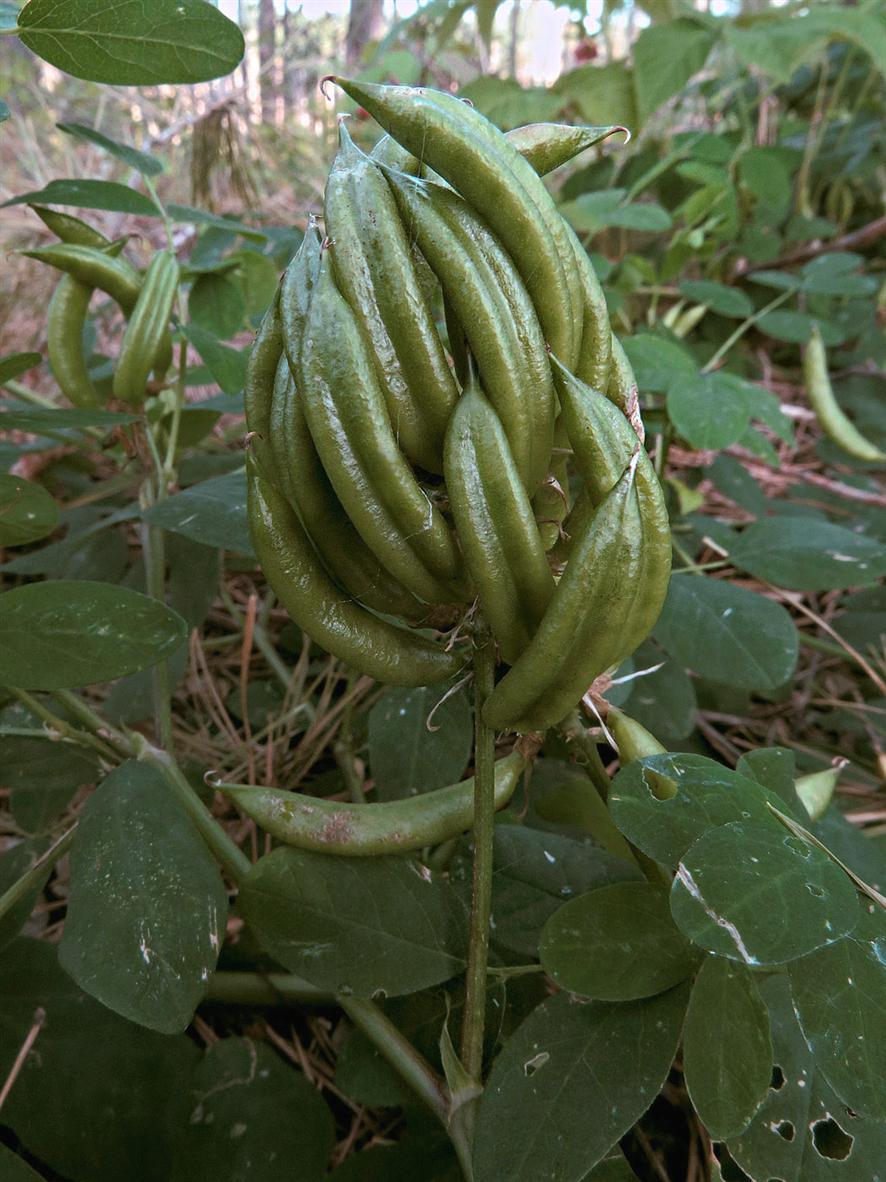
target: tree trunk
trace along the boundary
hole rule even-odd
[[[360,61],[365,46],[370,42],[380,38],[384,29],[383,10],[383,0],[352,0],[346,37],[346,64],[351,68]]]
[[[276,20],[274,8],[274,0],[259,0],[259,21],[258,30],[261,104],[263,122],[274,122],[276,117],[277,91],[274,62],[276,45]]]

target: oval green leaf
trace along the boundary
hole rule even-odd
[[[247,1179],[258,1182],[318,1182],[325,1178],[325,1167],[335,1139],[331,1113],[318,1091],[300,1072],[274,1052],[267,1043],[245,1038],[226,1038],[212,1044],[191,1075],[187,1092],[187,1111],[177,1123],[173,1147],[174,1165],[169,1182],[202,1182],[206,1180]]]
[[[541,963],[550,977],[562,988],[582,996],[608,1001],[628,1001],[659,994],[691,976],[698,962],[698,954],[672,921],[666,891],[646,882],[625,882],[596,889],[565,904],[552,915],[542,931],[539,949]]]
[[[679,434],[693,447],[702,450],[717,450],[727,447],[741,437],[751,421],[751,405],[742,388],[721,380],[718,374],[701,374],[687,379],[679,378],[667,390],[667,411],[673,425]]]
[[[772,690],[784,684],[793,673],[798,656],[798,636],[790,616],[782,606],[756,593],[730,583],[710,577],[677,573],[671,579],[667,600],[655,630],[655,637],[663,647],[689,669],[711,680],[737,689]]]
[[[41,354],[36,352],[22,352],[8,355],[0,359],[0,385],[15,379],[41,363],[43,359]]]
[[[496,1060],[480,1105],[475,1144],[474,1165],[476,1182],[538,1182],[541,1178],[580,1182],[652,1103],[667,1076],[679,1039],[689,990],[683,985],[653,998],[618,1004],[599,1002],[580,1004],[561,992],[535,1009],[506,1043]]]
[[[146,764],[128,760],[107,776],[81,812],[72,852],[67,916],[59,952],[60,963],[83,990],[123,1017],[161,1033],[172,1034],[185,1030],[214,970],[225,929],[227,900],[219,869],[182,805],[173,797],[160,771]]]
[[[844,527],[809,517],[801,518],[779,516],[758,521],[743,531],[730,549],[730,558],[739,568],[782,587],[799,590],[828,590],[855,587],[874,582],[886,573],[886,547],[879,541]]]
[[[442,701],[446,688],[425,687],[416,689],[394,688],[386,691],[368,714],[369,768],[381,800],[392,800],[430,791],[460,781],[470,756],[473,734],[472,710],[464,692],[460,691]],[[427,725],[431,718],[432,730]]]
[[[401,857],[339,858],[283,847],[260,859],[242,885],[239,899],[242,915],[268,952],[285,966],[319,988],[364,997],[382,993],[388,996],[408,995],[457,975],[464,967],[466,920],[461,902],[452,887],[415,862]]]
[[[759,993],[754,974],[744,966],[724,958],[708,956],[705,960],[693,986],[683,1036],[683,1062],[686,1085],[697,1113],[713,1138],[721,1139],[738,1134],[747,1127],[766,1095],[772,1074],[772,1049],[768,1011]]]
[[[17,546],[31,543],[47,536],[55,530],[59,520],[59,511],[55,500],[42,486],[13,475],[0,474],[0,546]]]
[[[25,203],[49,204],[127,213],[140,216],[159,217],[159,210],[152,200],[136,190],[116,182],[87,179],[58,179],[50,182],[41,190],[28,192],[4,202],[3,207]]]
[[[73,580],[56,580],[22,586],[0,595],[0,685],[30,690],[53,690],[106,682],[156,664],[172,654],[187,638],[187,625],[179,615],[160,602],[135,591],[105,583]]]
[[[20,39],[31,51],[65,72],[86,80],[124,86],[193,83],[209,80],[230,73],[243,57],[244,43],[240,28],[205,0],[151,0],[150,5],[121,6],[118,0],[29,0],[19,15]]]
[[[130,167],[148,176],[156,176],[163,172],[163,164],[156,157],[110,138],[90,127],[79,123],[57,123],[58,129],[74,138],[90,143],[101,148]]]
[[[753,311],[753,304],[747,295],[739,289],[715,281],[699,280],[688,280],[680,283],[679,290],[684,295],[700,304],[704,304],[717,314],[730,318],[743,319],[751,315]]]
[[[240,470],[206,480],[158,503],[143,513],[145,520],[207,546],[252,555],[252,549],[246,513],[246,482],[244,470]]]
[[[755,967],[783,964],[836,941],[859,922],[861,912],[855,887],[846,874],[823,852],[790,833],[774,820],[769,824],[747,821],[729,823],[704,834],[681,858],[671,894],[671,910],[677,924],[690,940],[712,953]]]

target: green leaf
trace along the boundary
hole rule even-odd
[[[228,231],[257,242],[264,242],[268,240],[268,234],[254,227],[248,226],[238,220],[220,216],[198,208],[169,201],[165,206],[167,214],[175,221],[197,225],[205,225]]]
[[[686,738],[693,730],[697,706],[693,682],[675,660],[669,660],[652,642],[647,642],[634,654],[636,668],[642,671],[661,665],[655,672],[645,673],[629,684],[630,694],[625,703],[626,712],[654,735],[679,740]],[[607,698],[612,701],[611,693]]]
[[[672,576],[665,606],[655,629],[655,637],[667,651],[700,676],[738,689],[773,690],[784,684],[793,673],[798,655],[798,640],[795,627],[786,609],[761,595],[730,583],[709,577],[678,573]]]
[[[375,1107],[398,1107],[411,1104],[416,1096],[383,1056],[375,1045],[355,1027],[347,1035],[336,1056],[335,1073],[335,1085],[345,1096],[359,1104]]]
[[[675,380],[692,381],[697,373],[697,367],[693,359],[684,348],[675,343],[648,333],[642,333],[625,339],[622,343],[634,370],[639,387],[644,391],[665,393]]]
[[[753,305],[748,296],[741,290],[718,282],[702,280],[687,280],[679,283],[679,290],[684,295],[700,304],[704,304],[717,314],[730,318],[743,319],[750,316],[753,311]]]
[[[562,908],[565,901],[577,894],[613,883],[642,878],[636,865],[601,848],[592,841],[517,825],[499,824],[495,828],[492,924],[492,937],[496,944],[534,959],[538,954],[539,936],[547,920]]]
[[[245,302],[239,286],[224,274],[210,272],[198,276],[191,289],[188,304],[190,318],[196,325],[219,339],[226,339],[232,336],[242,327],[246,313]]]
[[[224,345],[210,332],[193,323],[186,324],[183,330],[187,338],[197,351],[211,373],[214,380],[225,393],[234,394],[242,390],[244,386],[245,372],[248,355],[245,351],[237,350]]]
[[[759,146],[750,148],[740,156],[738,168],[741,181],[756,199],[756,216],[765,225],[780,224],[791,208],[793,182],[791,162],[791,154],[778,147]]]
[[[806,819],[797,809],[797,796],[794,786],[796,774],[796,759],[792,749],[781,747],[759,748],[748,752],[738,759],[735,770],[738,774],[755,781],[781,799],[783,803],[780,807],[800,820]]]
[[[2,1144],[0,1144],[0,1174],[6,1182],[42,1182],[43,1176],[38,1174],[23,1160]],[[0,100],[0,122],[4,121],[3,110],[4,104]]]
[[[873,1120],[886,1121],[886,1057],[882,1052],[886,1042],[886,914],[871,903],[855,931],[834,943],[790,964],[789,971],[792,994],[797,1016],[818,1069],[840,1098],[854,1111]]]
[[[563,214],[578,232],[593,233],[607,226],[613,226],[641,231],[660,232],[669,229],[672,223],[670,215],[661,206],[651,203],[624,203],[626,189],[611,189],[585,193],[562,207]]]
[[[821,47],[821,38],[810,35],[810,31],[802,17],[793,16],[791,20],[758,20],[749,25],[740,25],[734,22],[727,22],[725,30],[726,41],[745,67],[753,67],[773,76],[778,83],[787,83],[796,69],[819,54]]]
[[[866,1121],[849,1112],[825,1082],[797,1024],[786,977],[780,974],[761,982],[761,992],[770,1009],[774,1059],[777,1066],[769,1092],[751,1124],[744,1132],[728,1141],[728,1149],[743,1170],[756,1179],[778,1178],[785,1182],[870,1182],[880,1176],[886,1156],[886,1125]]]
[[[2,203],[1,207],[26,203],[49,204],[127,213],[132,215],[158,217],[158,211],[152,200],[143,194],[125,185],[116,182],[86,179],[61,179],[51,181],[41,190],[26,193]]]
[[[86,581],[60,580],[23,585],[0,595],[0,685],[33,690],[52,690],[105,682],[154,665],[166,658],[186,639],[187,628],[180,616],[158,601],[126,588]]]
[[[698,962],[698,954],[675,926],[670,915],[667,892],[647,882],[628,882],[595,889],[561,906],[544,926],[539,947],[540,960],[546,972],[563,989],[582,996],[608,1001],[628,1001],[659,994],[691,976]]]
[[[247,314],[251,317],[262,315],[270,305],[275,296],[279,280],[277,267],[271,258],[252,249],[241,249],[228,256],[226,261],[233,264],[233,276],[239,285],[246,307]]]
[[[0,546],[16,546],[25,545],[41,539],[52,533],[58,525],[59,511],[56,502],[46,489],[40,485],[12,475],[0,475]]]
[[[164,166],[156,157],[110,138],[90,127],[79,123],[57,123],[58,129],[71,136],[97,146],[132,168],[147,176],[157,176],[163,172]]]
[[[94,753],[67,743],[25,736],[0,736],[0,765],[3,769],[3,784],[12,790],[10,804],[13,817],[20,828],[29,833],[42,833],[50,830],[80,787],[98,779],[98,759]]]
[[[641,232],[661,233],[671,228],[672,219],[669,213],[660,205],[650,202],[635,202],[617,206],[606,216],[605,225]]]
[[[170,1097],[177,1093],[198,1053],[186,1036],[163,1036],[125,1021],[80,991],[58,965],[54,946],[46,942],[21,939],[9,946],[2,956],[3,1004],[0,1014],[0,1060],[7,1070],[19,1052],[39,1007],[47,1014],[35,1044],[3,1108],[3,1123],[14,1130],[27,1150],[63,1177],[85,1182],[115,1182],[132,1177],[136,1161],[138,1182],[168,1182],[171,1163],[165,1120]]]
[[[466,924],[463,909],[451,886],[409,859],[397,857],[335,858],[282,846],[259,860],[242,884],[239,900],[243,916],[268,952],[289,969],[320,988],[365,997],[380,993],[396,997],[429,987],[458,974],[464,967]]]
[[[439,707],[446,690],[437,686],[415,689],[388,689],[368,714],[369,766],[380,800],[393,800],[434,790],[459,781],[470,757],[473,734],[472,710],[464,692],[460,691],[447,698]],[[433,710],[432,731],[427,724]]]
[[[881,543],[847,528],[824,521],[779,516],[758,521],[743,531],[730,549],[730,558],[737,567],[779,586],[799,590],[828,590],[859,586],[873,582],[886,573],[886,549]]]
[[[21,352],[8,355],[0,359],[0,385],[16,379],[23,374],[42,363],[42,354],[35,352]]]
[[[768,501],[762,487],[739,459],[726,454],[720,454],[707,471],[717,489],[736,504],[757,517],[766,511]]]
[[[2,571],[19,574],[43,574],[55,579],[78,580],[93,580],[106,583],[117,583],[122,579],[129,561],[129,549],[125,538],[119,530],[107,528],[106,523],[100,523],[94,528],[70,533],[60,541],[51,543],[37,550],[32,550],[4,564]]]
[[[766,1095],[771,1079],[773,1055],[768,1012],[758,990],[754,974],[745,967],[723,958],[707,956],[702,966],[691,993],[683,1037],[683,1062],[686,1085],[695,1110],[712,1137],[719,1140],[738,1134],[747,1127]]]
[[[174,1165],[169,1182],[219,1182],[249,1178],[249,1182],[321,1182],[334,1141],[333,1119],[319,1092],[306,1078],[265,1043],[246,1038],[225,1038],[212,1044],[195,1068],[188,1084],[188,1112],[182,1116],[174,1141]]]
[[[691,446],[700,450],[720,450],[739,439],[750,423],[751,414],[750,405],[742,390],[714,373],[697,375],[690,378],[679,378],[672,383],[667,392],[667,412],[676,430]]]
[[[127,425],[137,421],[140,416],[97,409],[52,409],[28,408],[13,410],[0,414],[0,430],[17,430],[37,434],[45,430],[62,430],[73,428],[84,430],[91,427],[105,427],[110,428]]]
[[[848,876],[823,852],[789,833],[774,820],[767,824],[754,820],[732,822],[703,834],[682,857],[672,891],[671,906],[676,923],[693,942],[711,952],[751,966],[780,965],[833,942],[857,925],[861,913],[855,888]]]
[[[844,335],[832,325],[802,312],[776,309],[760,317],[757,323],[759,330],[777,340],[799,344],[806,344],[811,338],[813,327],[817,324],[823,340],[826,345],[840,344]]]
[[[737,820],[752,818],[760,822],[775,823],[767,805],[768,794],[761,785],[704,756],[694,754],[666,753],[634,761],[618,772],[612,783],[609,799],[610,811],[621,832],[644,853],[665,864],[675,866],[690,845],[707,830]],[[670,780],[676,789],[676,795],[660,800],[654,793],[658,776]],[[781,808],[783,802],[773,794],[771,801]]]
[[[94,82],[128,86],[203,82],[229,73],[239,64],[244,52],[243,35],[235,24],[205,0],[151,0],[150,6],[131,7],[116,0],[29,0],[18,17],[21,41],[36,54],[68,74]]]
[[[602,1002],[577,1004],[564,992],[538,1006],[506,1043],[495,1062],[480,1104],[473,1163],[476,1182],[537,1182],[541,1178],[579,1181],[592,1169],[650,1105],[667,1077],[680,1036],[688,991],[684,985],[649,999],[618,1004]]]
[[[66,922],[59,950],[60,963],[83,990],[126,1019],[169,1035],[185,1030],[214,970],[225,929],[227,898],[218,868],[196,828],[155,767],[129,760],[109,774],[82,810],[71,855],[71,874]]]
[[[251,555],[252,549],[246,513],[246,483],[244,471],[240,470],[204,481],[158,503],[146,510],[143,515],[145,520],[210,547]]]
[[[633,47],[635,86],[639,119],[643,123],[666,101],[683,89],[686,84],[704,65],[714,40],[710,31],[693,21],[683,18],[660,25],[653,25],[643,30]]]
[[[590,124],[634,126],[638,123],[632,71],[621,61],[614,61],[603,66],[591,65],[582,66],[560,76],[555,85],[555,91],[575,103],[584,121]]]
[[[20,841],[8,847],[0,857],[0,896],[14,886],[33,868],[50,843],[44,839],[39,838]],[[31,885],[23,897],[0,918],[0,951],[4,948],[18,935],[30,916],[52,868],[48,862],[43,873]]]

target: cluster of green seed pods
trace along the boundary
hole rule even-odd
[[[601,673],[620,662],[648,635],[662,607],[670,570],[670,535],[661,489],[643,443],[636,384],[626,356],[612,334],[600,285],[585,250],[556,207],[541,177],[618,129],[534,125],[505,135],[470,106],[447,92],[335,80],[387,133],[369,156],[356,147],[342,121],[339,148],[328,178],[321,226],[312,219],[256,339],[247,376],[249,512],[256,552],[272,587],[297,624],[328,651],[381,682],[423,686],[454,676],[466,658],[462,637],[475,611],[482,612],[501,657],[501,675],[483,710],[487,724],[500,730],[538,731],[561,721]]]
[[[168,327],[179,280],[178,264],[171,250],[158,251],[143,276],[120,255],[126,239],[113,242],[81,219],[40,206],[31,207],[59,240],[58,244],[23,252],[26,257],[37,259],[63,272],[50,303],[47,325],[48,352],[52,369],[62,393],[77,407],[97,407],[103,399],[89,374],[83,343],[84,329],[93,292],[100,289],[118,304],[127,321],[113,380],[113,397],[137,408],[144,402],[151,370],[162,378],[172,362],[172,345]]]

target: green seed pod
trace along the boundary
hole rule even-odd
[[[824,433],[846,453],[860,460],[872,462],[886,460],[886,454],[865,438],[843,411],[835,397],[829,375],[826,350],[820,333],[816,325],[803,357],[803,375],[808,397]]]
[[[454,838],[472,826],[474,813],[474,782],[472,778],[459,783],[399,801],[365,804],[345,804],[274,789],[220,783],[215,786],[233,800],[242,811],[263,829],[287,845],[339,856],[371,856],[410,852]],[[494,769],[494,808],[502,809],[511,799],[527,762],[517,751],[496,762]]]
[[[149,265],[135,306],[125,332],[114,375],[113,387],[114,397],[135,407],[141,406],[144,401],[149,374],[168,334],[168,326],[178,286],[179,276],[178,265],[173,252],[166,250],[158,253]]]

